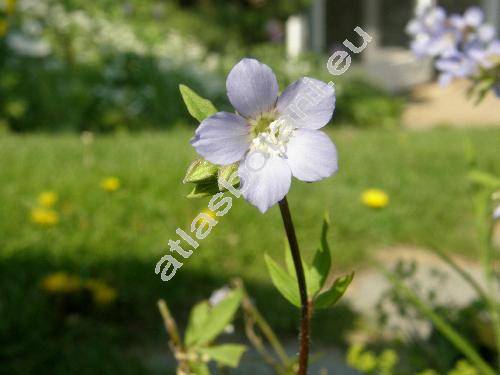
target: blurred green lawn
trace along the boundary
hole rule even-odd
[[[70,363],[100,363],[103,348],[108,366],[113,364],[112,341],[124,371],[131,370],[122,357],[153,332],[164,340],[155,304],[156,299],[164,296],[178,316],[184,316],[188,307],[234,276],[240,276],[246,281],[260,304],[270,308],[269,299],[273,299],[273,311],[265,310],[274,324],[293,332],[296,315],[270,287],[263,260],[264,251],[280,258],[283,250],[283,232],[278,209],[273,207],[265,216],[242,200],[234,200],[232,210],[224,217],[172,281],[164,284],[154,272],[154,265],[167,250],[168,238],[176,239],[175,228],[188,229],[193,218],[207,206],[208,199],[192,201],[184,198],[190,188],[181,184],[185,170],[196,154],[188,142],[194,130],[181,127],[164,133],[99,136],[87,146],[75,135],[3,135],[0,139],[0,307],[0,356],[18,358],[16,370],[42,366],[56,354]],[[409,244],[457,252],[472,256],[478,251],[472,208],[466,176],[471,158],[475,155],[481,168],[500,176],[500,129],[457,130],[444,129],[416,132],[397,130],[358,130],[343,128],[329,132],[339,148],[340,170],[336,177],[311,185],[294,181],[289,199],[303,253],[307,256],[317,247],[323,211],[329,211],[332,223],[331,243],[336,272],[347,272],[360,267],[379,249],[398,244]],[[51,301],[40,291],[39,282],[46,273],[64,269],[83,276],[101,277],[119,290],[118,307],[96,318],[82,318],[75,323],[61,322],[55,318]],[[41,228],[30,221],[30,213],[40,192],[45,190],[58,192],[60,223],[51,228]],[[390,195],[390,205],[382,210],[369,209],[360,203],[361,192],[370,187],[381,188]],[[101,179],[110,176],[117,176],[123,184],[118,191],[109,194],[100,188]],[[52,373],[67,369],[64,361]],[[45,345],[46,351],[35,351],[37,345]]]

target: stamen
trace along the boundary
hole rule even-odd
[[[293,135],[294,129],[292,125],[283,118],[279,118],[278,120],[272,122],[266,130],[267,131],[260,132],[254,139],[250,149],[259,151],[269,156],[278,156],[286,158],[287,149],[287,145],[290,139]]]

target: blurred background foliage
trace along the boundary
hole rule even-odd
[[[13,13],[7,16],[8,26],[0,40],[0,97],[5,98],[0,105],[0,127],[20,132],[33,131],[77,131],[90,130],[104,132],[123,130],[164,129],[180,123],[192,123],[180,101],[178,85],[183,82],[213,100],[220,109],[227,106],[224,77],[233,65],[243,56],[254,56],[273,67],[283,88],[303,75],[328,80],[332,79],[325,68],[326,56],[310,54],[293,61],[287,59],[282,43],[285,17],[305,7],[309,1],[154,1],[131,0],[127,2],[66,0],[19,0]],[[338,94],[336,121],[362,126],[395,126],[403,108],[401,100],[390,96],[357,74],[336,81]]]

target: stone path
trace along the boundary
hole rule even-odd
[[[490,93],[481,104],[475,105],[473,101],[467,99],[466,94],[469,83],[466,81],[456,81],[449,86],[444,88],[435,83],[425,84],[417,86],[412,90],[410,101],[405,110],[402,121],[403,126],[412,129],[424,129],[437,126],[464,127],[500,126],[500,100]]]

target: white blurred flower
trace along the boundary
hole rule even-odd
[[[215,306],[217,305],[224,300],[231,291],[232,290],[228,286],[224,286],[224,287],[214,291],[210,297],[209,302],[211,306]]]
[[[36,20],[30,19],[26,19],[28,20],[24,20],[21,26],[21,30],[25,33],[34,36],[38,36],[42,33],[43,29],[43,28],[40,22]]]
[[[227,325],[224,329],[224,333],[229,334],[233,334],[235,330],[234,325],[232,324]]]
[[[497,206],[494,211],[493,214],[493,220],[500,220],[500,206]]]
[[[32,57],[44,57],[50,54],[51,50],[50,45],[41,39],[30,38],[22,34],[16,33],[11,33],[7,39],[7,43],[9,47],[17,53],[21,55]]]

